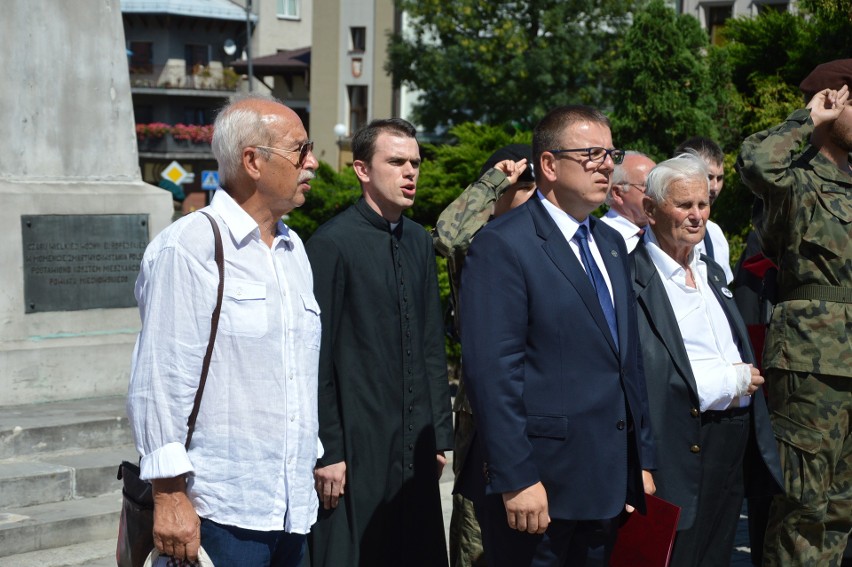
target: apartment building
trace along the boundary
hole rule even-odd
[[[756,16],[765,10],[786,11],[795,10],[795,2],[784,0],[675,0],[675,9],[680,13],[688,14],[697,18],[710,35],[711,42],[715,44],[721,40],[720,33],[727,20],[733,17],[748,16]]]

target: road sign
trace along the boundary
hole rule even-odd
[[[201,176],[201,186],[203,190],[214,190],[218,188],[219,184],[219,176],[218,171],[212,170],[203,170]]]
[[[183,183],[191,181],[194,176],[190,176],[186,170],[176,161],[172,161],[161,173],[161,177],[179,185]]]

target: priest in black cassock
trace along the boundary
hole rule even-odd
[[[353,165],[364,194],[358,202],[319,228],[305,246],[314,272],[315,295],[321,309],[322,335],[319,376],[319,407],[320,439],[325,450],[315,469],[316,486],[323,507],[308,540],[312,567],[383,566],[444,567],[448,564],[438,481],[446,459],[443,452],[452,448],[452,423],[441,311],[437,284],[435,256],[428,232],[401,213],[413,205],[421,159],[414,127],[403,119],[375,120],[352,137]]]

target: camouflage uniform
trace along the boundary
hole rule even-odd
[[[510,185],[508,178],[499,170],[492,168],[467,188],[441,213],[433,233],[434,248],[447,259],[453,304],[457,313],[459,287],[464,260],[473,237],[489,221],[494,204]],[[449,533],[450,561],[451,567],[477,567],[485,565],[479,525],[474,514],[472,502],[456,492],[453,497],[453,508]],[[474,424],[471,407],[462,380],[455,398],[453,410],[456,415],[454,438],[453,468],[457,481],[461,471],[474,434]],[[457,316],[453,322],[458,337],[459,321]]]
[[[765,566],[839,565],[852,525],[852,438],[850,434],[850,413],[852,409],[852,346],[849,341],[852,311],[852,176],[841,171],[808,142],[814,127],[808,110],[797,110],[783,124],[745,139],[736,166],[743,180],[765,204],[764,214],[756,226],[765,254],[778,264],[778,301],[774,308],[763,358],[774,431],[779,444],[787,494],[774,499],[764,549]]]

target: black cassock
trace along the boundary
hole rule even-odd
[[[452,424],[442,321],[432,240],[423,227],[404,216],[392,232],[389,223],[372,210],[363,199],[318,229],[305,246],[314,272],[315,296],[320,305],[323,330],[319,374],[319,408],[320,438],[326,451],[317,466],[347,462],[346,492],[335,511],[322,510],[310,536],[311,563],[315,567],[447,566],[447,558],[437,473],[436,452],[452,448]]]

